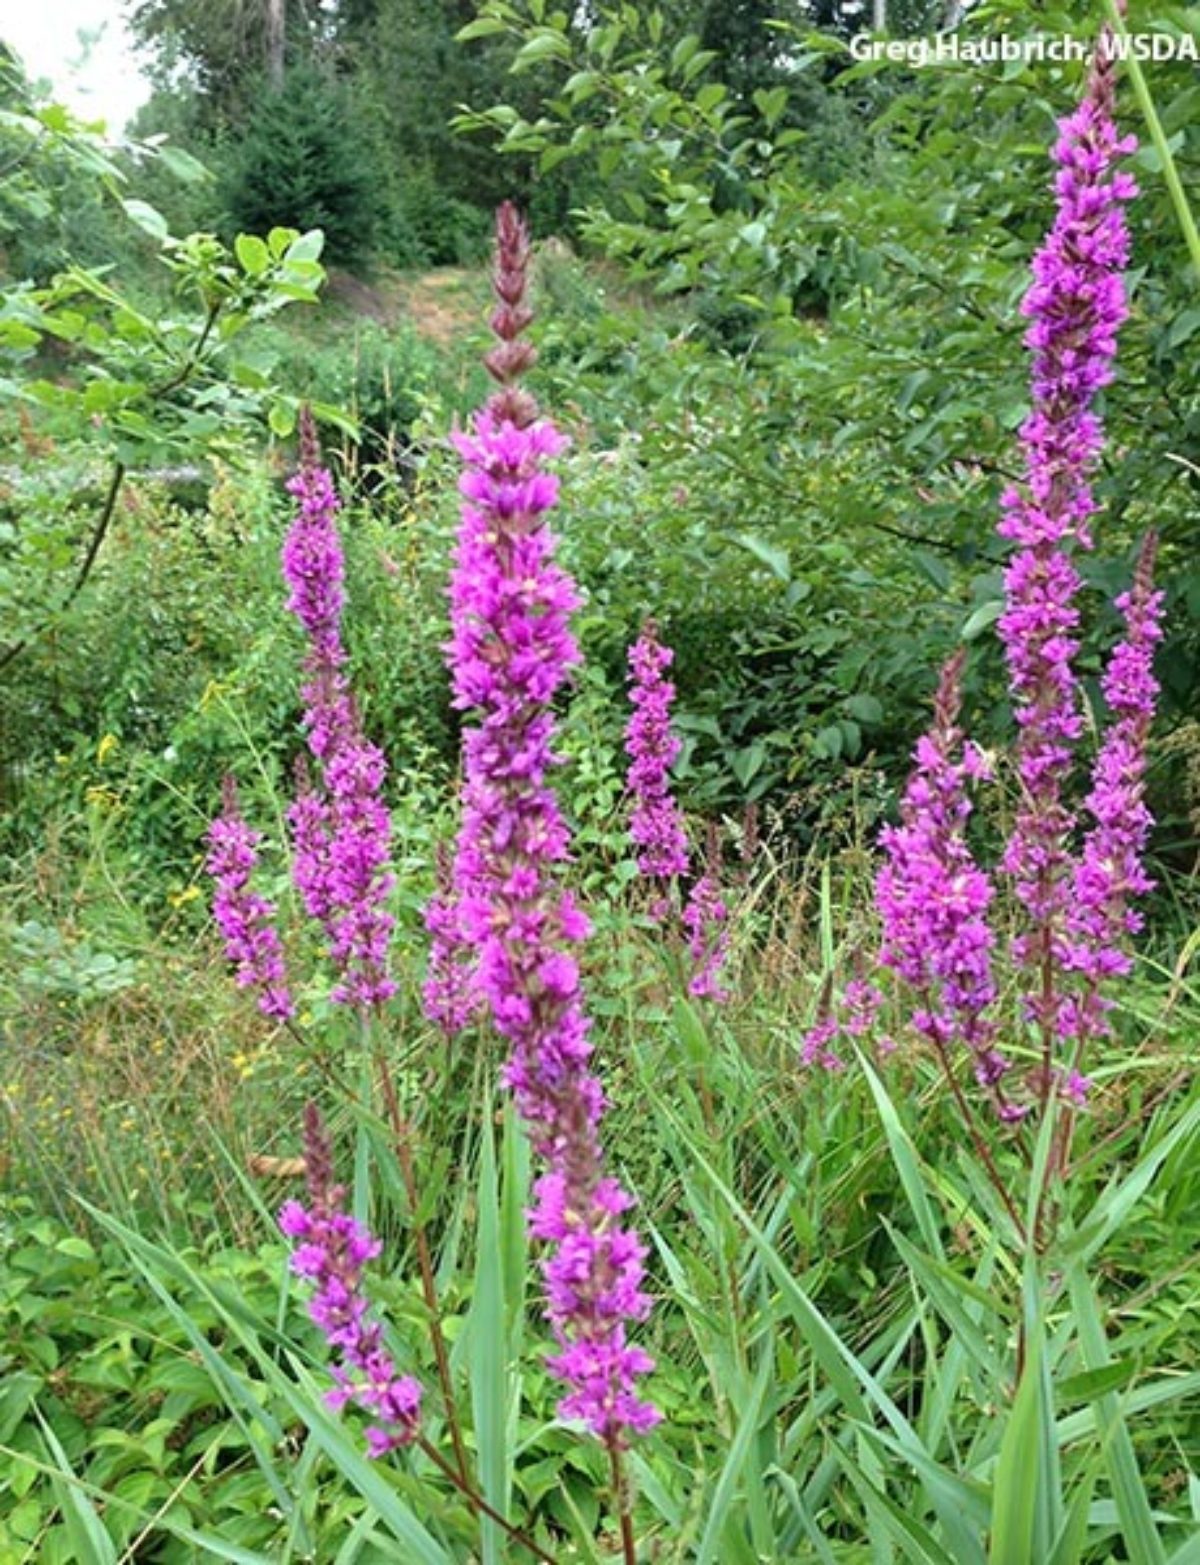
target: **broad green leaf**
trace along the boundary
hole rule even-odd
[[[271,255],[267,243],[256,235],[243,233],[237,236],[234,243],[235,254],[244,271],[250,276],[257,277],[267,272],[271,264]]]
[[[126,213],[133,222],[151,237],[160,242],[168,237],[169,228],[166,218],[156,209],[144,201],[132,198],[123,200],[122,205]]]
[[[787,549],[772,544],[757,534],[745,533],[737,533],[732,540],[740,547],[766,565],[781,582],[787,585],[791,579],[791,567]]]

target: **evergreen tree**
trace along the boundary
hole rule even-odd
[[[231,219],[237,228],[261,233],[276,225],[323,229],[328,259],[352,265],[368,257],[379,217],[378,174],[344,89],[311,66],[290,69],[283,89],[263,88],[226,173],[226,199]]]

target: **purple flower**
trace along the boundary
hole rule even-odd
[[[682,915],[694,969],[688,988],[692,995],[724,1003],[730,998],[730,992],[720,980],[728,956],[729,946],[728,907],[720,894],[717,876],[714,870],[708,869],[694,882]]]
[[[1104,434],[1093,405],[1097,392],[1112,380],[1117,331],[1127,313],[1123,277],[1129,246],[1122,206],[1137,192],[1132,178],[1111,168],[1137,145],[1132,137],[1120,137],[1113,120],[1113,60],[1103,46],[1097,51],[1084,101],[1061,125],[1055,151],[1058,208],[1054,226],[1033,264],[1034,279],[1021,308],[1031,322],[1025,340],[1033,351],[1032,410],[1021,429],[1026,482],[1005,492],[999,532],[1018,546],[1005,573],[1006,609],[999,622],[1009,668],[1018,730],[1017,767],[1022,793],[1002,864],[1034,928],[1014,943],[1015,960],[1038,974],[1026,998],[1026,1013],[1042,1026],[1046,1038],[1065,1029],[1064,998],[1046,983],[1047,968],[1062,937],[1075,886],[1068,843],[1075,816],[1062,795],[1083,721],[1072,660],[1078,649],[1078,577],[1071,550],[1091,548],[1090,520],[1098,507],[1090,486]]]
[[[284,544],[281,564],[290,593],[287,606],[299,618],[309,642],[303,693],[308,745],[321,773],[319,787],[302,775],[298,793],[288,813],[294,852],[293,877],[309,914],[323,924],[332,960],[342,976],[331,998],[364,1009],[383,1003],[396,989],[387,972],[387,954],[394,921],[386,904],[395,880],[389,871],[390,819],[381,797],[387,765],[380,749],[365,739],[345,671],[347,659],[340,633],[344,601],[344,561],[336,521],[339,505],[329,472],[320,465],[314,425],[305,409],[301,418],[301,469],[287,486],[300,505]]]
[[[933,727],[918,741],[913,772],[901,803],[901,825],[884,829],[880,838],[886,861],[876,876],[876,901],[883,925],[882,960],[914,991],[918,1004],[912,1018],[915,1029],[932,1044],[947,1067],[959,1045],[970,1051],[977,1078],[1004,1119],[1016,1117],[999,1084],[1010,1066],[995,1044],[996,1022],[988,1014],[997,994],[990,963],[995,940],[987,916],[994,892],[987,874],[977,866],[966,839],[966,825],[972,811],[967,785],[989,775],[983,754],[963,738],[957,722],[961,701],[961,677],[965,654],[960,651],[943,669],[935,701]]]
[[[548,1367],[568,1387],[559,1408],[613,1446],[658,1420],[658,1411],[635,1394],[636,1379],[652,1367],[647,1355],[627,1340],[627,1326],[646,1317],[651,1302],[642,1289],[645,1249],[622,1217],[633,1201],[606,1171],[599,1129],[606,1099],[590,1064],[593,1047],[581,994],[578,951],[590,925],[560,881],[559,867],[569,856],[569,833],[548,778],[555,763],[553,701],[581,657],[568,622],[580,599],[573,581],[554,559],[556,541],[544,518],[557,499],[558,482],[543,466],[566,442],[515,381],[534,356],[521,335],[531,316],[525,302],[528,236],[514,208],[507,204],[498,210],[495,332],[500,342],[486,360],[501,388],[455,442],[466,466],[460,485],[464,500],[451,585],[451,639],[447,647],[455,704],[475,717],[464,737],[463,813],[454,871],[460,933],[477,951],[476,983],[510,1052],[504,1075],[545,1170],[535,1186],[530,1230],[552,1248],[542,1264],[547,1315],[559,1346]]]
[[[432,938],[427,971],[422,993],[424,1013],[450,1040],[459,1034],[479,1008],[481,1000],[476,974],[475,947],[466,937],[463,928],[461,902],[445,852],[438,849],[438,887],[424,911],[424,922]]]
[[[688,842],[683,818],[671,792],[669,773],[682,745],[670,725],[670,711],[676,688],[664,675],[675,657],[671,648],[659,641],[655,624],[648,619],[628,655],[632,681],[630,697],[634,710],[626,728],[626,747],[630,762],[626,781],[633,804],[630,820],[630,836],[638,849],[637,866],[644,876],[666,882],[689,873]]]
[[[333,1183],[331,1147],[316,1105],[309,1103],[305,1115],[305,1157],[309,1204],[289,1200],[279,1213],[279,1229],[293,1242],[291,1270],[314,1285],[308,1312],[336,1354],[332,1369],[336,1387],[325,1396],[329,1406],[337,1411],[353,1401],[373,1415],[375,1422],[365,1430],[369,1453],[376,1458],[413,1441],[419,1433],[422,1386],[411,1377],[400,1375],[382,1344],[382,1328],[361,1288],[364,1269],[381,1252],[381,1243],[341,1207],[345,1191]]]
[[[1081,1038],[1106,1031],[1107,1004],[1098,991],[1107,978],[1128,973],[1132,963],[1122,941],[1141,928],[1141,916],[1129,906],[1130,898],[1148,893],[1155,885],[1143,866],[1143,855],[1153,819],[1144,801],[1146,745],[1159,687],[1153,672],[1154,647],[1161,638],[1162,593],[1151,586],[1157,539],[1150,534],[1142,547],[1131,591],[1117,598],[1117,607],[1124,617],[1127,634],[1112,652],[1101,684],[1112,718],[1094,763],[1091,789],[1083,807],[1092,820],[1079,861],[1075,866],[1064,935],[1056,952],[1064,968],[1083,974],[1088,984],[1077,1008],[1068,1015],[1071,1033]]]
[[[801,1037],[800,1062],[806,1066],[818,1064],[831,1073],[843,1069],[845,1063],[835,1047],[842,1038],[858,1041],[869,1037],[875,1030],[885,998],[877,986],[857,975],[847,983],[836,1008],[833,1002],[831,990],[822,996],[819,1020]],[[881,1035],[874,1040],[875,1052],[882,1057],[894,1052],[896,1045],[889,1036]]]
[[[224,781],[222,814],[212,821],[208,836],[210,850],[205,867],[216,883],[212,914],[224,936],[227,958],[236,965],[236,982],[259,989],[259,1008],[264,1014],[285,1020],[295,1013],[287,986],[282,946],[274,924],[275,906],[249,888],[257,862],[257,845],[261,838],[240,816],[234,779],[228,776]]]

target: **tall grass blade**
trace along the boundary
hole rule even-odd
[[[61,1444],[46,1419],[35,1408],[45,1447],[54,1467],[52,1485],[77,1565],[117,1565],[117,1550],[92,1500],[80,1485]]]
[[[511,1459],[508,1436],[510,1397],[506,1367],[506,1328],[507,1316],[494,1133],[489,1099],[483,1104],[479,1175],[476,1198],[477,1240],[474,1289],[468,1321],[470,1378],[480,1488],[486,1501],[502,1515],[507,1515],[511,1474]],[[481,1518],[481,1539],[484,1565],[501,1565],[504,1534],[498,1524],[485,1516]]]
[[[1097,1424],[1109,1447],[1108,1468],[1123,1539],[1132,1565],[1166,1565],[1166,1554],[1153,1518],[1152,1508],[1140,1474],[1130,1434],[1116,1393],[1101,1394],[1096,1403]],[[1100,1369],[1112,1362],[1092,1283],[1079,1263],[1069,1272],[1068,1285],[1085,1368]]]
[[[771,1382],[774,1365],[774,1355],[769,1342],[763,1349],[762,1362],[746,1401],[738,1426],[714,1488],[706,1522],[695,1557],[695,1565],[718,1565],[723,1556],[717,1552],[721,1547],[738,1483],[751,1452],[758,1430],[764,1396]]]

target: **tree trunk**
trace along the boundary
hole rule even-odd
[[[281,89],[284,82],[284,56],[286,0],[265,0],[265,46],[268,82],[275,91]]]
[[[887,0],[873,0],[872,11],[872,29],[876,32],[882,32],[886,30],[887,24]]]

